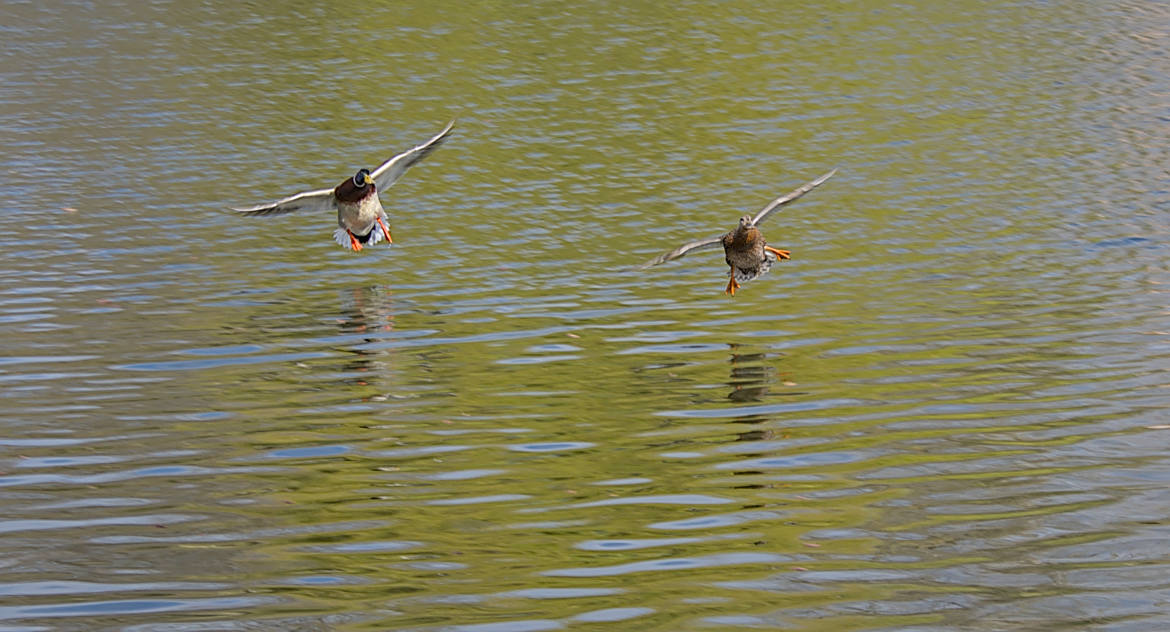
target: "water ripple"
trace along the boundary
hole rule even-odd
[[[675,571],[746,564],[772,564],[792,561],[790,557],[781,555],[764,553],[730,553],[691,558],[671,558],[629,563],[606,567],[554,569],[541,573],[551,577],[589,577],[610,576],[657,571]]]
[[[341,30],[325,5],[304,3],[262,12],[252,3],[5,4],[0,153],[0,499],[0,616],[7,629],[242,630],[465,630],[777,628],[806,630],[1167,629],[1165,543],[1170,349],[1166,254],[1170,251],[1168,8],[1155,2],[905,3],[853,9],[804,3],[596,3],[586,12],[539,4],[371,6]],[[332,218],[316,214],[244,219],[226,209],[324,185],[416,142],[458,117],[451,140],[382,194],[396,244],[349,254],[331,242]],[[767,238],[794,255],[729,298],[719,249],[640,271],[630,268],[684,241],[727,232],[737,217],[835,165],[835,178],[768,221]],[[323,88],[321,77],[385,77],[345,96]]]

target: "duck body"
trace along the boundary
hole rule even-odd
[[[337,212],[338,229],[334,231],[334,239],[340,245],[358,252],[363,246],[378,244],[384,237],[389,243],[393,243],[388,226],[389,219],[381,204],[377,191],[377,186],[367,171],[363,169],[354,177],[339,184],[333,191]]]
[[[692,252],[723,246],[725,254],[725,261],[729,267],[729,280],[725,292],[733,297],[741,283],[756,279],[766,273],[777,261],[791,258],[791,252],[769,246],[758,226],[778,209],[796,200],[825,182],[837,172],[833,170],[774,200],[753,216],[743,215],[735,229],[724,234],[686,243],[641,265],[636,269],[646,269],[684,256]]]
[[[735,229],[722,236],[720,240],[725,252],[725,261],[729,267],[729,282],[725,292],[733,296],[739,284],[754,280],[767,273],[776,261],[790,258],[789,251],[773,248],[767,245],[766,240],[750,215],[744,215]]]
[[[722,236],[722,242],[725,252],[725,260],[731,269],[730,273],[740,282],[751,281],[767,272],[776,260],[776,256],[765,250],[766,242],[760,230],[754,226],[744,227],[742,225]]]

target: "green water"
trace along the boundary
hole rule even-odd
[[[1168,239],[1168,10],[1142,2],[886,3],[841,3],[293,3],[9,3],[0,10],[5,55],[0,71],[0,501],[0,628],[7,630],[433,630],[469,632],[552,630],[1134,630],[1166,627],[1168,494]],[[335,184],[427,138],[455,118],[455,135],[380,198],[391,214],[395,245],[349,254],[332,242],[333,216],[236,217],[226,210]],[[794,256],[727,298],[725,265],[715,250],[640,272],[629,267],[691,239],[722,233],[775,197],[837,166],[835,178],[768,220],[764,233]]]

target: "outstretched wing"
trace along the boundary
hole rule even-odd
[[[713,248],[721,245],[723,236],[719,235],[681,245],[673,250],[657,257],[639,266],[638,269],[645,269],[672,260],[683,257],[693,251]]]
[[[282,199],[273,203],[259,205],[247,208],[233,208],[232,210],[245,215],[258,216],[275,215],[303,211],[315,212],[336,209],[333,189],[324,189],[299,193]]]
[[[805,184],[789,193],[774,200],[763,209],[754,217],[753,224],[757,226],[776,210],[789,203],[793,202],[823,183],[833,176],[837,172],[837,168],[812,181]]]
[[[373,171],[371,175],[378,190],[382,192],[392,185],[412,166],[427,156],[446,140],[453,128],[455,121],[451,121],[441,132],[427,141],[409,150],[392,157]]]

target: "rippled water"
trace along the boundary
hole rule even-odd
[[[0,243],[0,630],[672,630],[1152,630],[1170,626],[1170,457],[1170,316],[1166,289],[1170,235],[1170,12],[1164,4],[1107,2],[759,4],[547,3],[375,7],[162,2],[92,3],[5,3],[2,17]],[[393,216],[395,247],[348,254],[331,242],[332,217],[238,218],[224,210],[335,182],[431,135],[457,117],[455,137],[381,197]],[[683,241],[728,230],[738,216],[836,165],[838,176],[768,222],[769,240],[795,255],[728,300],[721,256],[708,252],[641,273],[627,268]]]

